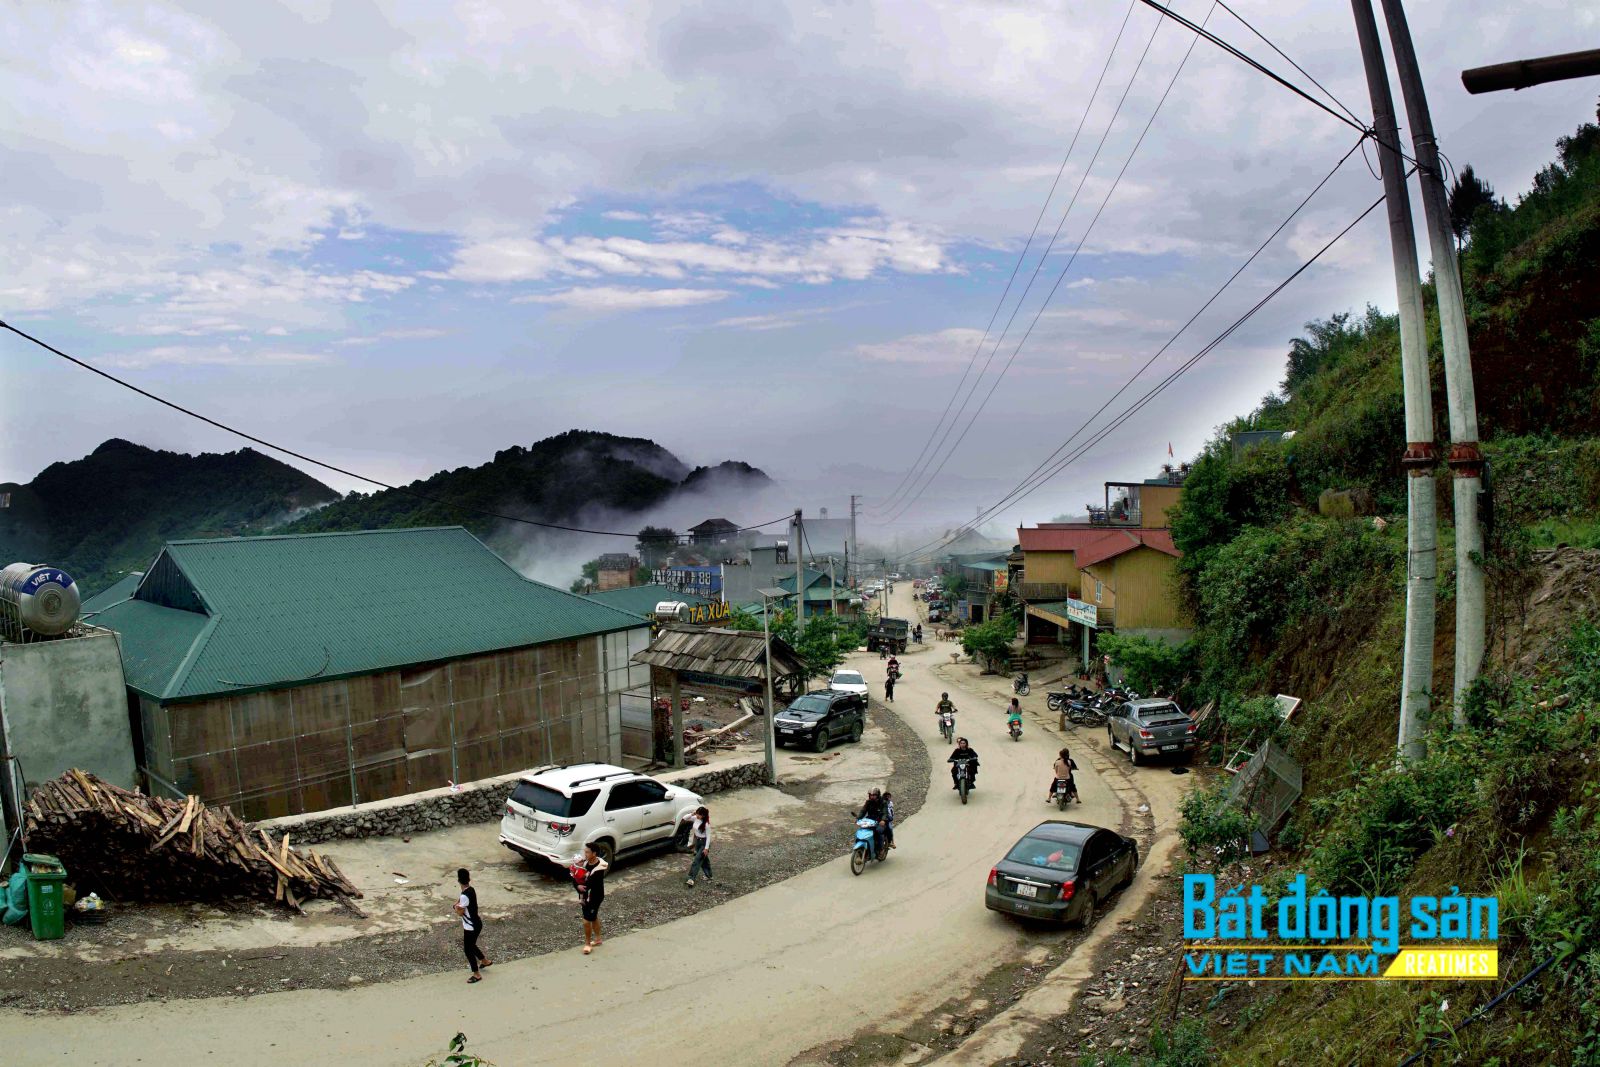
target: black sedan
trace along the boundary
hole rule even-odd
[[[989,873],[986,894],[986,907],[1021,917],[1087,924],[1091,923],[1099,903],[1133,880],[1139,861],[1136,842],[1110,830],[1076,822],[1045,821],[1024,835]]]

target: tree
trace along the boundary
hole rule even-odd
[[[1459,247],[1464,247],[1475,216],[1480,208],[1498,209],[1499,203],[1490,184],[1476,176],[1471,165],[1466,165],[1459,172],[1448,194],[1448,208],[1451,219],[1451,227]]]
[[[809,678],[830,673],[842,663],[848,651],[853,651],[854,645],[846,648],[841,639],[845,629],[835,615],[817,615],[808,621],[794,645],[796,652],[805,663]]]
[[[1017,629],[1015,621],[1008,615],[1000,615],[985,622],[966,628],[962,634],[962,646],[964,651],[975,660],[981,660],[986,672],[993,671],[999,661],[1008,657],[1010,653],[1012,640],[1016,637]]]
[[[652,569],[659,566],[670,552],[679,542],[679,534],[671,528],[648,526],[638,532],[637,550],[644,567]]]
[[[1122,669],[1125,679],[1132,688],[1144,694],[1175,694],[1188,671],[1191,655],[1189,646],[1174,646],[1140,635],[1125,636],[1112,633],[1100,634],[1097,642],[1099,650],[1110,657],[1113,663]]]

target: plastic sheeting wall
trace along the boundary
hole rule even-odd
[[[542,764],[617,759],[617,740],[606,693],[612,684],[626,684],[629,672],[605,654],[604,637],[592,637],[353,678],[183,704],[141,703],[147,765],[160,780],[212,803],[227,803],[245,818],[258,819],[329,809],[507,773]]]

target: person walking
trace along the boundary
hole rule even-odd
[[[896,679],[895,675],[891,674],[886,677],[884,685],[884,695],[886,702],[893,702],[894,698],[894,691],[896,683]]]
[[[475,890],[470,883],[470,873],[465,867],[457,870],[458,883],[460,890],[458,899],[453,909],[461,918],[463,929],[463,948],[471,969],[470,983],[481,982],[481,971],[493,964],[478,946],[478,938],[482,931],[483,925]]]
[[[698,807],[693,816],[690,829],[690,843],[693,849],[693,856],[689,869],[686,884],[691,887],[695,885],[696,869],[703,870],[705,881],[711,882],[713,877],[709,853],[711,834],[709,811],[705,806]]]
[[[604,877],[610,865],[596,852],[592,845],[585,845],[582,867],[584,874],[579,890],[585,944],[583,950],[584,955],[591,955],[593,948],[602,944],[602,928],[599,916],[599,910],[604,898]]]

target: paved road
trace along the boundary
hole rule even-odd
[[[783,1063],[817,1043],[846,1038],[871,1022],[928,1010],[1009,955],[1020,938],[1015,926],[982,906],[987,870],[1020,833],[1053,811],[1042,800],[1057,737],[1031,727],[1020,744],[1008,740],[999,702],[953,688],[959,727],[983,756],[981,783],[966,806],[939,780],[920,814],[902,825],[893,858],[853,878],[843,856],[854,827],[840,810],[840,860],[683,920],[608,941],[591,958],[580,955],[576,914],[572,951],[497,965],[477,987],[456,972],[343,991],[308,990],[223,1000],[117,1007],[64,1018],[0,1013],[0,1041],[8,1062],[126,1065],[207,1062],[274,1065],[297,1061],[366,1065],[419,1065],[457,1031],[467,1033],[473,1050],[505,1067],[549,1063]],[[941,685],[930,669],[952,647],[938,645],[908,658],[895,706],[933,749],[936,777],[947,754],[932,713]],[[1117,826],[1122,808],[1109,784],[1085,764],[1079,820]],[[883,666],[874,655],[856,661],[879,692]],[[909,615],[909,582],[896,588],[896,609]]]

